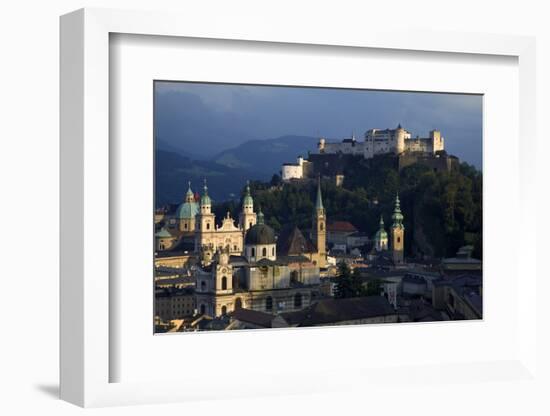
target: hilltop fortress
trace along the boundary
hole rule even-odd
[[[337,177],[341,175],[342,166],[334,166],[335,157],[323,157],[331,155],[346,156],[344,155],[360,156],[366,159],[370,159],[377,155],[393,154],[399,157],[399,168],[415,163],[427,164],[436,170],[451,170],[454,157],[450,157],[444,154],[444,139],[439,130],[431,130],[428,137],[414,137],[399,124],[396,129],[369,129],[364,136],[364,141],[357,141],[354,135],[339,142],[328,142],[323,138],[319,139],[317,152],[309,155],[309,160],[299,157],[296,163],[286,163],[282,165],[281,174],[283,181],[312,177],[319,173],[330,174]],[[332,160],[332,172],[325,172]],[[315,162],[320,162],[319,166],[315,166]],[[342,160],[341,156],[337,159]]]
[[[371,129],[366,132],[364,136],[365,140],[361,142],[357,141],[354,135],[349,139],[345,139],[341,142],[328,142],[323,138],[319,139],[318,148],[318,153],[337,153],[361,155],[365,158],[371,158],[378,154],[385,154],[389,153],[400,154],[404,152],[410,152],[429,153],[434,154],[438,151],[444,150],[444,139],[441,135],[440,131],[432,130],[427,138],[412,138],[411,133],[406,130],[399,124],[396,129]]]

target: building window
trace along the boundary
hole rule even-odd
[[[397,237],[397,243],[400,243],[401,241],[400,237]]]
[[[226,315],[227,311],[227,307],[225,305],[221,307],[221,313],[222,315]]]
[[[243,308],[242,307],[242,300],[241,298],[237,298],[235,301],[235,310]]]
[[[301,308],[302,306],[302,295],[299,293],[297,293],[294,297],[294,307],[297,308]]]
[[[255,257],[255,248],[251,248],[251,257]]]
[[[265,257],[267,256],[267,249],[264,247],[262,250],[262,256]]]
[[[324,229],[324,225],[322,221],[320,224],[320,230],[323,231]]]
[[[225,276],[223,276],[221,280],[221,288],[222,290],[226,290],[227,288],[227,277]]]
[[[205,314],[205,310],[206,308],[204,304],[201,304],[200,308],[200,312],[201,314]]]
[[[238,246],[234,245],[233,250],[236,251],[237,251],[237,247]]]
[[[273,307],[273,300],[271,296],[268,296],[265,300],[265,309],[269,311],[271,311]]]
[[[272,256],[275,256],[275,247],[273,247],[272,250]]]
[[[204,291],[205,291],[205,287],[206,285],[205,281],[201,281],[201,290]]]
[[[253,227],[252,226],[252,222],[249,222],[249,228]]]
[[[210,223],[206,223],[206,229],[209,230],[210,228]]]

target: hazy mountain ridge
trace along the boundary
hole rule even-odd
[[[171,203],[177,203],[183,200],[188,188],[188,181],[191,181],[192,191],[202,193],[204,180],[206,177],[209,194],[215,203],[240,197],[240,193],[247,180],[267,180],[272,176],[258,172],[254,172],[243,169],[229,167],[212,161],[194,160],[175,152],[157,149],[155,165],[155,189],[156,207]]]
[[[276,138],[264,140],[251,140],[243,143],[233,148],[225,150],[214,157],[211,160],[219,164],[229,167],[249,170],[267,175],[279,174],[282,163],[295,162],[299,154],[307,158],[308,152],[316,149],[318,139],[313,137],[293,135],[289,135]]]

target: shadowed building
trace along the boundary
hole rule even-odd
[[[291,326],[299,327],[316,326],[361,324],[384,323],[393,323],[397,322],[397,313],[384,296],[368,296],[362,297],[342,299],[324,299],[301,311],[296,312],[284,313],[282,315],[286,322]]]

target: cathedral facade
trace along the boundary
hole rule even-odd
[[[283,255],[278,254],[278,241],[274,230],[265,223],[263,212],[254,213],[253,202],[248,185],[243,202],[239,225],[235,226],[231,217],[226,217],[221,227],[209,229],[207,224],[214,224],[214,217],[210,209],[210,203],[206,189],[201,201],[200,212],[197,217],[196,248],[201,257],[201,262],[194,267],[197,312],[214,317],[228,314],[236,309],[243,308],[274,314],[299,310],[308,307],[319,295],[320,267],[326,267],[326,218],[319,184],[318,189],[311,234],[312,240],[308,240],[298,231],[304,240],[309,244],[307,248],[298,252],[286,249]]]
[[[200,200],[200,206],[195,222],[195,252],[201,254],[201,261],[208,264],[212,259],[215,252],[224,249],[231,255],[240,255],[243,251],[243,243],[245,231],[242,224],[236,226],[232,217],[227,213],[220,226],[216,226],[215,215],[211,212],[212,205],[211,200],[208,194],[208,189],[205,182],[203,195]],[[248,210],[253,210],[252,206],[246,205],[246,215],[243,210],[244,217],[248,222],[246,225],[256,222],[256,215]]]

